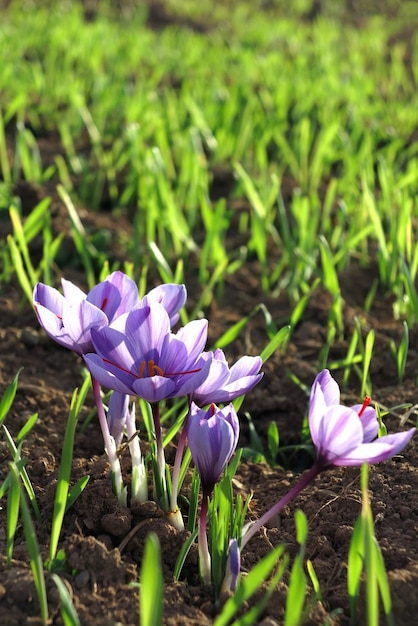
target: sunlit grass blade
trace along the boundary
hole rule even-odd
[[[77,423],[79,411],[87,393],[88,386],[85,382],[79,395],[77,388],[73,393],[63,444],[54,504],[50,542],[49,559],[51,565],[55,558],[64,517],[68,502],[69,484],[71,472],[73,453],[75,430]],[[73,491],[72,495],[73,499],[77,491]]]
[[[161,556],[159,540],[156,534],[150,533],[146,540],[143,559],[141,567],[140,582],[140,626],[161,626],[162,622],[163,608],[163,578],[161,566]]]
[[[12,479],[10,481],[8,489],[7,508],[7,517],[6,540],[6,551],[7,567],[9,567],[11,562],[13,551],[14,542],[18,521],[20,501],[20,486],[16,484],[12,477],[14,475],[10,475]]]
[[[32,299],[33,285],[32,285],[25,268],[22,256],[16,243],[14,239],[11,235],[8,235],[7,239],[10,255],[11,260],[17,277],[20,285],[24,294],[29,302],[32,303]]]
[[[285,349],[288,340],[290,335],[291,330],[291,326],[283,326],[269,342],[260,354],[263,364],[279,349]]]
[[[375,337],[375,333],[373,329],[367,334],[364,346],[363,369],[362,368],[361,388],[360,395],[364,396],[366,393],[371,396],[372,388],[369,371],[370,367],[371,360],[373,355],[373,349]]]
[[[61,604],[60,609],[61,618],[65,626],[81,626],[81,623],[79,619],[73,603],[67,588],[61,579],[57,574],[52,574],[51,576],[58,589]]]
[[[71,507],[81,494],[84,490],[90,480],[90,476],[84,476],[77,481],[73,487],[69,490],[68,494],[65,509],[65,513]]]
[[[305,604],[305,599],[307,587],[307,578],[304,569],[304,555],[308,529],[306,517],[301,510],[296,510],[295,517],[297,541],[301,547],[299,553],[295,558],[290,575],[288,592],[287,593],[285,615],[285,626],[298,626],[302,621]]]
[[[20,490],[20,507],[23,524],[23,528],[27,546],[33,576],[39,602],[42,622],[46,625],[48,622],[48,606],[45,579],[42,558],[39,547],[38,541],[36,536],[35,529],[25,495],[20,483],[19,470],[15,463],[10,463],[10,470],[12,474],[15,487]]]
[[[95,284],[95,275],[93,263],[93,258],[97,256],[97,252],[88,239],[88,236],[82,223],[75,207],[67,191],[60,185],[58,185],[57,190],[67,209],[72,227],[72,232],[75,246],[83,262],[89,289],[92,289]]]
[[[355,525],[350,545],[348,560],[347,585],[350,604],[351,619],[354,626],[360,624],[358,613],[358,596],[363,571],[365,575],[365,595],[368,626],[379,626],[380,622],[379,611],[379,594],[381,598],[386,619],[389,626],[393,626],[392,606],[389,585],[382,555],[374,533],[373,519],[368,490],[368,464],[364,462],[361,473],[362,510]]]
[[[0,425],[1,425],[12,405],[16,394],[18,383],[19,374],[22,370],[22,367],[17,373],[10,384],[7,386],[0,400]]]
[[[20,476],[27,493],[35,514],[38,521],[41,519],[41,515],[36,498],[35,492],[25,467],[24,465],[20,466],[19,464]],[[12,457],[16,463],[21,460],[20,453],[21,449],[21,445],[16,446],[10,433],[6,426],[3,423],[2,427],[3,433],[6,439],[7,444]]]

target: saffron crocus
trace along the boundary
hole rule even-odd
[[[208,375],[211,362],[202,359],[201,354],[207,338],[207,320],[191,321],[175,334],[170,329],[170,318],[164,307],[155,301],[135,308],[129,313],[119,317],[111,324],[98,330],[92,329],[92,336],[95,352],[84,356],[87,366],[95,378],[104,386],[127,394],[139,396],[152,404],[166,399],[190,394]]]
[[[198,537],[200,572],[205,583],[209,584],[211,580],[211,559],[208,547],[206,528],[207,522],[208,503],[214,487],[220,478],[225,466],[232,456],[238,443],[239,431],[238,418],[232,403],[221,409],[212,403],[207,410],[200,409],[196,404],[192,402],[190,408],[187,424],[187,436],[193,460],[201,479],[202,489],[202,502],[199,520],[199,533]]]
[[[112,324],[97,331],[92,330],[92,338],[96,352],[84,356],[87,366],[92,374],[102,385],[125,394],[136,395],[151,403],[156,443],[156,465],[155,488],[157,499],[164,510],[168,511],[168,499],[165,478],[165,464],[160,421],[159,401],[190,394],[207,376],[211,362],[200,358],[207,338],[207,320],[199,320],[190,322],[175,334],[170,330],[170,316],[160,303],[147,299],[148,304],[142,303],[127,314],[118,317]]]
[[[136,284],[125,274],[119,271],[115,271],[86,294],[70,281],[62,279],[63,294],[51,287],[39,282],[35,287],[33,297],[34,306],[39,322],[46,332],[58,343],[80,354],[95,351],[91,339],[91,329],[104,327],[121,315],[130,311],[139,304],[138,291]],[[145,296],[144,301],[150,301],[160,302],[167,311],[172,326],[178,319],[180,308],[184,305],[186,298],[186,291],[184,285],[168,284],[154,288]]]
[[[262,365],[262,361],[260,357],[243,356],[230,368],[229,367],[225,355],[221,349],[217,349],[211,353],[204,353],[203,357],[211,360],[211,365],[208,376],[204,382],[193,391],[192,398],[198,405],[203,406],[213,403],[217,404],[229,402],[251,390],[261,379],[263,374],[259,372]]]
[[[363,405],[355,405],[351,407],[340,405],[340,391],[338,385],[327,370],[323,370],[315,379],[311,391],[308,419],[310,431],[315,450],[315,461],[311,469],[306,472],[298,483],[278,502],[258,520],[244,529],[241,544],[242,549],[255,533],[305,488],[322,471],[337,466],[360,466],[364,463],[375,463],[386,460],[401,452],[410,440],[416,429],[412,428],[407,431],[376,438],[378,433],[378,423],[375,410],[369,406],[370,398],[366,399]]]
[[[367,398],[363,405],[355,405],[351,407],[346,407],[339,404],[340,395],[338,385],[327,370],[323,370],[316,378],[312,387],[309,410],[309,427],[316,454],[315,464],[319,471],[334,466],[359,466],[366,462],[370,464],[386,460],[402,451],[413,435],[415,428],[399,433],[376,438],[378,433],[378,423],[375,410],[367,404],[371,401]]]
[[[190,399],[200,406],[205,406],[212,403],[216,404],[229,402],[247,393],[261,380],[263,374],[258,372],[263,364],[260,357],[243,356],[230,369],[222,349],[217,349],[212,352],[206,352],[202,354],[202,358],[211,361],[210,369],[207,378],[191,394]],[[172,477],[172,491],[170,507],[173,514],[178,510],[177,505],[179,474],[186,441],[187,419],[178,442]]]
[[[138,291],[134,282],[121,272],[114,272],[103,281],[97,285],[87,294],[68,280],[62,279],[63,294],[49,286],[39,283],[34,287],[33,301],[36,314],[41,325],[51,338],[61,345],[81,355],[94,350],[91,338],[91,328],[101,328],[107,325],[119,315],[131,309],[138,301]]]

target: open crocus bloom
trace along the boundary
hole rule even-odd
[[[210,362],[202,359],[201,354],[207,339],[207,320],[199,320],[188,323],[175,334],[171,332],[169,315],[163,306],[157,302],[149,301],[148,305],[141,303],[130,312],[120,316],[111,324],[98,330],[92,329],[91,334],[96,354],[92,353],[85,355],[85,361],[91,373],[102,385],[122,393],[139,396],[152,404],[161,400],[189,394],[204,381],[209,372]]]
[[[327,370],[323,370],[316,378],[312,387],[309,410],[309,426],[312,438],[316,451],[316,465],[319,471],[332,466],[360,466],[363,462],[374,463],[386,460],[399,453],[407,444],[415,431],[415,427],[400,433],[384,436],[376,439],[378,432],[378,423],[375,411],[372,407],[357,405],[346,407],[340,404],[340,393],[338,385]]]
[[[213,403],[215,404],[229,402],[240,396],[245,394],[255,386],[261,379],[263,374],[258,372],[262,365],[262,361],[260,357],[242,356],[230,369],[222,349],[216,349],[215,351],[202,354],[205,359],[212,359],[209,376],[193,393],[193,399],[198,405],[203,406]]]
[[[42,283],[38,283],[35,287],[33,295],[33,302],[39,322],[46,332],[59,344],[78,353],[83,354],[94,351],[91,335],[92,328],[99,329],[107,325],[121,315],[130,311],[136,306],[141,304],[138,299],[138,290],[135,282],[122,272],[116,270],[86,294],[70,281],[62,279],[63,294],[53,288]],[[185,302],[186,298],[186,290],[184,285],[167,284],[158,287],[150,291],[144,299],[146,302],[151,301],[161,302],[167,311],[172,325],[178,320],[178,312]]]
[[[218,481],[227,463],[232,456],[238,443],[239,431],[239,422],[234,407],[230,404],[221,409],[212,403],[207,410],[201,409],[192,401],[187,424],[187,435],[194,463],[199,473],[204,490],[209,493]]]
[[[97,285],[87,294],[68,280],[62,279],[63,294],[53,288],[42,283],[38,283],[35,287],[33,295],[33,301],[38,320],[46,332],[58,343],[80,354],[94,350],[91,338],[91,328],[102,328],[122,313],[132,308],[138,301],[138,291],[134,281],[120,271],[111,274],[103,281]]]

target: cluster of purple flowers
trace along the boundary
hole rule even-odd
[[[261,357],[244,356],[230,368],[222,350],[205,351],[208,322],[204,319],[189,322],[175,332],[171,329],[180,319],[179,313],[187,298],[184,285],[166,284],[152,290],[143,298],[139,299],[137,287],[129,277],[117,270],[86,294],[70,282],[62,279],[63,293],[40,283],[35,288],[33,296],[35,310],[41,325],[54,340],[82,356],[91,375],[105,449],[109,459],[116,492],[121,502],[126,502],[126,490],[123,486],[117,450],[126,431],[133,463],[132,484],[132,498],[143,502],[147,497],[147,478],[136,434],[134,407],[129,411],[129,396],[135,396],[149,402],[153,416],[156,451],[155,475],[156,498],[178,528],[182,528],[182,521],[177,514],[177,488],[182,455],[187,437],[193,460],[201,478],[203,495],[199,529],[199,547],[202,577],[210,582],[210,558],[207,546],[206,517],[210,497],[237,445],[239,436],[239,422],[232,401],[252,389],[261,380]],[[239,551],[260,528],[321,472],[335,466],[358,466],[365,462],[374,463],[385,460],[400,452],[410,440],[415,430],[378,437],[378,422],[375,409],[366,403],[349,407],[341,405],[339,387],[328,371],[324,370],[316,377],[311,390],[309,412],[309,426],[315,451],[315,462],[295,487],[255,523],[247,525],[239,541],[233,541],[232,561],[238,563]],[[166,492],[164,455],[159,414],[159,402],[181,396],[187,397],[189,410],[179,440],[173,473],[171,500]],[[106,414],[101,399],[100,384],[113,391]]]
[[[185,285],[167,284],[153,289],[144,298],[139,299],[137,287],[129,277],[117,270],[86,294],[67,280],[62,280],[63,294],[53,288],[40,283],[36,285],[33,296],[34,305],[40,324],[55,341],[81,355],[91,374],[100,419],[102,413],[97,385],[102,385],[120,395],[112,398],[107,417],[100,420],[106,449],[114,473],[119,474],[115,453],[116,443],[120,443],[125,426],[129,423],[130,414],[127,408],[127,397],[137,396],[150,403],[153,412],[157,453],[157,466],[163,484],[165,470],[158,405],[161,401],[183,396],[188,397],[190,409],[187,425],[187,433],[193,457],[205,483],[216,483],[237,445],[239,428],[238,419],[232,404],[220,410],[215,403],[228,403],[247,392],[261,380],[261,358],[245,356],[230,368],[222,350],[205,351],[208,322],[204,319],[191,321],[174,333],[171,327],[179,321],[179,312],[186,300]],[[168,509],[168,499],[163,497],[161,504]],[[211,404],[208,411],[198,408]]]

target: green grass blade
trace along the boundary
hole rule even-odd
[[[14,539],[17,527],[20,502],[20,488],[13,479],[11,480],[8,489],[7,512],[7,527],[6,531],[7,539],[6,551],[7,567],[9,567],[11,562],[13,551]]]
[[[7,387],[4,392],[0,401],[0,425],[1,425],[12,405],[16,394],[18,382],[19,375],[22,369],[22,367],[17,373],[11,383]]]
[[[60,609],[61,616],[64,626],[81,626],[81,624],[67,588],[61,579],[57,574],[52,574],[51,576],[58,589],[61,604]]]
[[[68,494],[65,509],[65,513],[71,507],[81,494],[84,490],[89,481],[90,476],[85,476],[80,478],[70,490]]]
[[[143,559],[141,567],[140,582],[140,622],[141,626],[161,626],[162,622],[163,606],[163,578],[161,564],[160,544],[156,534],[150,533],[146,540]]]
[[[42,622],[46,625],[48,622],[48,606],[45,579],[42,559],[33,523],[23,490],[22,491],[19,475],[19,470],[15,463],[10,463],[10,469],[12,474],[15,487],[20,490],[20,508],[22,516],[24,533],[26,541],[33,576],[39,602]]]
[[[80,404],[77,402],[78,398],[77,388],[73,393],[64,439],[58,476],[55,498],[51,532],[49,558],[51,564],[55,558],[56,554],[63,521],[68,502],[69,483],[70,479],[73,453],[75,430],[78,418],[77,405],[80,409]],[[84,391],[87,392],[87,386]]]

